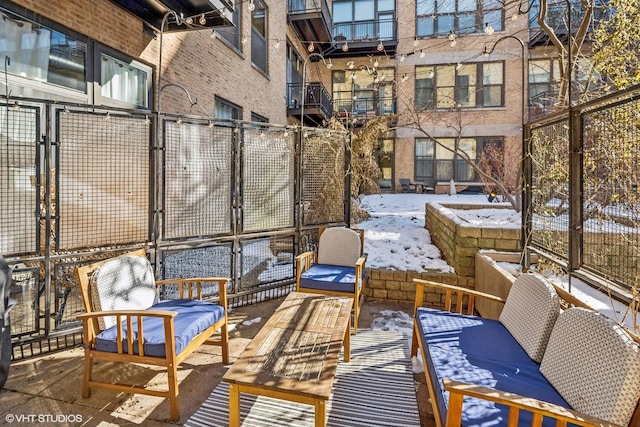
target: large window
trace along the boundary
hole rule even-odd
[[[416,37],[431,37],[447,35],[451,33],[458,34],[467,34],[483,32],[488,23],[495,31],[502,31],[504,27],[504,17],[503,2],[499,0],[416,0]]]
[[[332,93],[334,104],[334,111],[348,113],[352,112],[357,115],[381,115],[395,113],[395,107],[393,89],[393,82],[395,78],[395,70],[391,68],[382,68],[374,70],[363,67],[349,70],[333,71],[332,76]]]
[[[429,181],[434,179],[438,181],[448,181],[452,178],[457,182],[474,182],[479,181],[476,172],[464,157],[468,157],[469,160],[475,163],[479,160],[484,148],[490,144],[497,144],[502,147],[503,139],[499,137],[479,137],[475,138],[438,138],[437,143],[431,138],[415,138],[415,181]],[[464,153],[465,156],[459,155],[455,153]]]
[[[428,109],[439,108],[443,109],[460,108],[499,107],[504,105],[504,75],[502,62],[487,62],[452,65],[416,66],[415,100],[417,109]]]
[[[46,26],[42,23],[35,23],[10,12],[0,9],[0,52],[7,56],[6,67],[13,96],[20,96],[61,100],[72,100],[90,103],[123,107],[148,108],[151,103],[152,68],[125,55],[90,40],[82,40]],[[88,82],[99,82],[95,85]]]
[[[333,34],[336,40],[345,40],[349,41],[358,40],[389,40],[395,37],[394,27],[395,13],[395,0],[341,0],[332,2],[333,11],[332,15],[334,27]]]
[[[251,47],[251,54],[252,64],[265,73],[268,73],[268,55],[267,22],[267,10],[266,6],[262,0],[254,0],[255,9],[251,13],[252,18],[251,23],[252,28]]]

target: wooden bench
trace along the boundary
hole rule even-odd
[[[425,366],[425,374],[437,427],[488,425],[498,427],[551,426],[640,427],[640,347],[636,339],[609,318],[595,311],[579,307],[561,310],[558,295],[553,286],[539,275],[523,274],[514,282],[499,319],[484,319],[473,315],[475,300],[480,297],[502,302],[498,297],[455,286],[415,279],[416,287],[412,357],[420,350]],[[445,311],[423,307],[425,286],[434,287],[445,296]],[[464,304],[468,307],[466,314],[462,313]],[[455,306],[456,313],[449,312]]]
[[[178,366],[203,343],[221,346],[223,364],[229,363],[228,334],[228,317],[226,288],[229,278],[205,278],[154,280],[153,272],[145,250],[141,250],[81,267],[77,270],[82,298],[86,314],[78,315],[83,327],[84,367],[82,386],[82,398],[90,397],[92,388],[101,388],[129,393],[140,393],[169,399],[170,419],[176,421],[180,418],[178,399]],[[136,363],[159,366],[166,370],[168,378],[168,387],[164,390],[108,381],[101,381],[93,379],[93,368],[96,361],[115,362],[125,365]],[[216,284],[219,290],[219,304],[202,301],[202,286],[206,283]],[[161,286],[172,286],[180,299],[158,301],[156,289]],[[122,368],[119,375],[113,374],[111,378],[126,377],[126,369]],[[218,330],[220,337],[216,339],[211,338]]]

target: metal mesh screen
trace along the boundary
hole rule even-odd
[[[638,186],[640,179],[640,132],[637,115],[640,110],[640,101],[635,100],[628,102],[583,114],[583,155],[584,159],[583,176],[583,262],[588,268],[596,270],[610,279],[629,284],[636,284],[638,276],[638,259],[640,255],[640,195]]]
[[[16,305],[9,313],[11,325],[11,332],[13,337],[18,337],[35,334],[39,332],[41,328],[40,323],[40,311],[39,282],[39,267],[28,267],[23,264],[18,264],[12,270],[12,285],[10,289],[10,297],[18,302]]]
[[[294,277],[294,241],[293,236],[289,237],[275,237],[260,239],[254,239],[242,241],[240,245],[241,251],[241,282],[240,291],[258,288],[265,285],[272,284],[293,279]]]
[[[231,199],[233,168],[233,128],[210,126],[206,124],[165,121],[165,161],[164,202],[165,208],[163,237],[168,239],[226,234],[231,233]]]
[[[564,120],[533,129],[531,133],[532,182],[531,187],[532,198],[531,202],[532,216],[531,242],[559,256],[567,258],[569,249],[569,148],[567,120]]]
[[[175,250],[166,250],[162,251],[162,270],[164,279],[203,277],[233,277],[232,271],[233,249],[232,243],[224,243],[204,247]],[[203,285],[203,299],[210,299],[217,298],[219,295],[218,284]],[[161,297],[165,299],[178,298],[177,290],[174,285],[167,285],[161,292]]]
[[[346,135],[325,132],[303,137],[302,148],[303,188],[302,193],[303,225],[315,225],[319,224],[344,221],[345,167],[345,151]]]
[[[101,115],[58,111],[59,168],[58,173],[57,200],[59,215],[58,247],[64,249],[141,242],[147,241],[149,237],[150,200],[150,126],[144,119],[130,116]]]
[[[18,111],[4,104],[0,116],[0,252],[4,255],[35,253],[39,250],[38,245],[38,205],[40,196],[37,192],[40,184],[38,163],[39,154],[38,147],[38,137],[40,133],[39,108],[21,107]]]
[[[259,231],[290,227],[294,226],[295,190],[295,142],[293,134],[285,134],[284,130],[269,131],[261,129],[245,129],[243,135],[242,177],[243,231]]]
[[[78,323],[76,316],[84,312],[84,307],[77,277],[77,268],[80,264],[76,261],[70,262],[57,262],[54,266],[54,273],[53,277],[54,281],[52,294],[54,326],[57,328],[75,325]],[[94,262],[96,260],[88,260],[84,263]]]

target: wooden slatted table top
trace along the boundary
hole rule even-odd
[[[349,328],[353,299],[295,292],[291,292],[245,349],[237,361],[231,366],[222,379],[228,383],[287,392],[318,398],[329,399],[341,347],[346,334],[350,334]]]

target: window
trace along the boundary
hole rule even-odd
[[[241,40],[242,28],[241,22],[242,16],[242,0],[235,0],[234,2],[233,21],[235,25],[216,27],[215,30],[219,37],[238,51],[242,51],[242,38]]]
[[[463,157],[456,154],[456,138],[438,138],[437,143],[432,139],[428,138],[415,138],[415,181],[426,181],[434,179],[438,181],[448,181],[452,178],[457,182],[476,182],[478,178],[474,169]],[[463,138],[457,139],[457,152],[463,152],[473,163],[478,162],[485,147],[503,146],[503,139],[499,137],[479,137],[475,138]]]
[[[265,123],[269,123],[269,119],[254,112],[251,112],[251,120],[252,122]]]
[[[416,37],[431,37],[447,35],[451,33],[460,34],[482,33],[488,23],[495,31],[502,31],[504,27],[504,15],[503,4],[498,0],[416,0]]]
[[[126,62],[101,52],[100,57],[101,61],[100,74],[100,93],[102,100],[106,99],[122,103],[126,106],[133,106],[141,108],[148,108],[150,104],[152,68],[135,61]]]
[[[333,35],[336,40],[345,40],[349,41],[358,40],[387,40],[394,39],[395,35],[394,25],[395,15],[395,0],[342,0],[332,2],[332,14],[334,26]]]
[[[381,139],[378,143],[375,153],[377,164],[381,172],[381,178],[378,182],[381,188],[391,189],[394,178],[393,175],[394,153],[394,139]]]
[[[267,40],[267,9],[262,0],[254,0],[255,9],[251,12],[252,20],[251,52],[252,64],[265,73],[268,73],[268,53],[267,49],[268,45]]]
[[[531,59],[529,62],[528,86],[530,103],[536,103],[543,99],[553,99],[557,93],[557,85],[560,80],[560,65],[558,60],[546,59]]]
[[[10,58],[7,73],[32,81],[51,84],[87,94],[87,83],[88,79],[87,66],[87,44],[39,24],[28,21],[16,15],[2,11],[0,23],[0,51]]]
[[[216,118],[234,120],[242,120],[242,108],[237,105],[230,102],[220,97],[216,97],[215,100],[215,114],[214,112]]]
[[[150,108],[152,95],[153,68],[91,40],[82,41],[39,23],[35,23],[4,10],[0,10],[0,48],[9,58],[7,69],[7,74],[12,77],[13,96],[39,97],[58,100],[69,100],[128,108]]]
[[[299,54],[288,40],[287,43],[286,76],[287,82],[287,104],[288,108],[300,108],[302,97],[302,74],[304,62]]]
[[[366,69],[342,70],[332,72],[332,93],[334,104],[334,111],[351,113],[352,111],[356,114],[379,115],[394,113],[395,109],[393,86],[396,71],[392,68],[379,68],[374,72],[370,74]]]
[[[452,65],[416,66],[415,100],[417,109],[499,107],[504,105],[503,95],[504,89],[503,62],[489,62]]]

